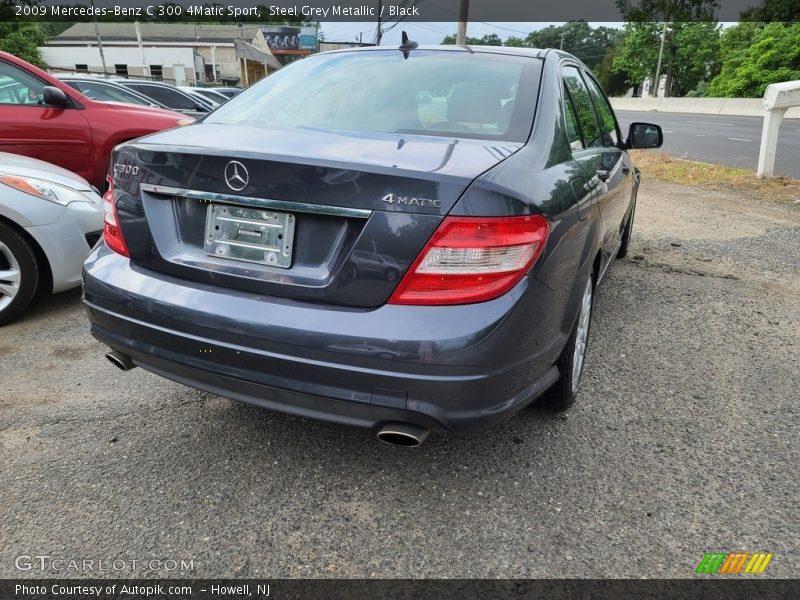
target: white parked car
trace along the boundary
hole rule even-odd
[[[80,285],[82,265],[89,252],[101,235],[103,227],[103,200],[87,181],[71,172],[46,162],[8,153],[0,153],[0,325],[5,325],[20,315],[36,295],[60,292]]]

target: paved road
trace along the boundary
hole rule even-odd
[[[682,156],[701,161],[749,168],[755,170],[757,166],[763,119],[755,117],[742,117],[644,111],[616,111],[623,131],[627,131],[629,123],[636,121],[654,122],[662,126],[665,131],[665,150],[676,156]],[[775,174],[800,178],[800,119],[785,119],[782,124],[779,137]]]
[[[800,417],[797,342],[800,337],[800,285],[795,268],[800,261],[800,206],[748,203],[738,194],[708,192],[644,179],[630,257],[614,265],[598,293],[582,390],[574,408],[562,416],[531,408],[487,432],[460,436],[433,434],[422,448],[412,451],[379,445],[371,432],[256,409],[168,382],[138,368],[125,374],[107,364],[104,347],[90,337],[77,290],[38,303],[24,319],[0,332],[0,577],[41,577],[40,570],[16,572],[13,557],[36,554],[65,559],[124,560],[131,567],[94,576],[394,577],[691,577],[706,550],[774,552],[766,577],[797,577],[800,563]],[[193,572],[132,571],[151,559],[193,561]]]

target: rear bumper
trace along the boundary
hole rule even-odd
[[[553,364],[566,340],[569,325],[559,315],[569,311],[566,290],[553,292],[535,280],[527,278],[505,296],[482,304],[448,307],[383,306],[374,310],[356,310],[270,298],[179,280],[143,269],[99,244],[85,264],[84,300],[94,336],[107,345],[130,356],[137,365],[165,377],[210,392],[271,409],[346,424],[369,427],[390,421],[408,422],[430,429],[457,431],[478,430],[494,424],[527,405],[550,386],[559,375]]]

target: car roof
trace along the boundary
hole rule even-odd
[[[136,79],[124,78],[120,78],[115,80],[119,83],[137,83],[158,84],[162,84],[162,82],[155,81],[146,79]],[[175,87],[174,85],[170,87]],[[166,84],[169,85],[171,84]]]
[[[151,85],[163,87],[167,87],[175,89],[180,89],[179,87],[169,83],[162,81],[158,81],[146,79],[137,79],[122,78],[114,80],[114,81],[120,84],[125,84],[130,83]]]
[[[486,54],[498,54],[514,56],[523,56],[535,58],[544,58],[545,55],[554,50],[550,49],[545,49],[522,47],[492,46],[468,45],[421,45],[409,51],[412,52],[421,50],[428,51],[437,51],[460,52],[467,54],[485,53]],[[386,45],[378,46],[339,49],[327,51],[319,54],[386,51],[401,49],[400,48]]]
[[[88,75],[74,75],[70,74],[68,75],[56,74],[55,76],[59,79],[64,81],[69,80],[82,81],[96,83],[106,83],[114,85],[119,80],[111,79],[107,79],[101,76],[96,77]]]

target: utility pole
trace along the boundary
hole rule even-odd
[[[459,20],[456,38],[456,45],[466,45],[466,39],[468,15],[469,0],[460,0]]]
[[[665,20],[662,27],[660,48],[659,53],[655,78],[652,96],[657,98],[658,94],[658,89],[660,85],[660,79],[662,62],[665,44],[666,35],[667,31],[667,23]]]
[[[378,0],[377,20],[376,41],[376,45],[380,47],[382,36],[381,16],[382,8],[382,0]]]
[[[564,44],[565,32],[561,31],[563,32],[560,34],[561,39],[560,40],[560,50],[563,50]]]
[[[139,22],[134,20],[134,23],[138,46],[140,53],[144,77],[150,78],[150,71],[147,65],[144,51],[142,41]]]
[[[103,69],[104,77],[108,79],[109,77],[104,56],[104,52],[96,16],[96,12],[95,7],[94,0],[91,0],[92,11],[94,27],[95,32],[101,59]]]

